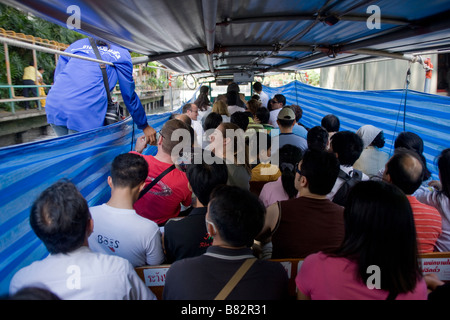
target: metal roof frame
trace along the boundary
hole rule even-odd
[[[69,5],[80,7],[82,20],[79,32],[120,45],[146,56],[134,59],[132,63],[144,63],[157,60],[166,67],[179,73],[194,74],[198,77],[231,75],[236,72],[251,71],[258,75],[270,73],[310,69],[352,63],[379,58],[392,58],[419,61],[416,56],[424,51],[450,50],[450,1],[430,0],[426,2],[418,0],[403,1],[385,0],[318,0],[308,1],[274,0],[185,0],[181,2],[176,0],[116,0],[112,1],[90,0],[27,0],[23,1],[9,0],[1,1],[58,24],[65,26],[71,13],[66,11]],[[382,13],[377,17],[381,27],[371,29],[365,25],[371,15],[369,6],[376,6]]]

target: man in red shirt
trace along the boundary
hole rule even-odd
[[[384,180],[392,183],[398,187],[406,194],[412,208],[416,230],[418,247],[419,253],[433,252],[436,241],[442,232],[442,218],[439,212],[435,208],[419,202],[412,194],[419,188],[422,182],[423,172],[423,165],[418,155],[413,151],[402,148],[397,148],[395,153],[388,162],[385,167]]]
[[[134,208],[138,214],[155,222],[159,225],[164,225],[167,220],[178,216],[181,208],[180,202],[184,206],[191,206],[192,194],[188,187],[188,181],[185,173],[175,168],[168,173],[138,200],[134,203]],[[157,142],[158,153],[154,156],[150,155],[142,155],[148,163],[149,167],[148,177],[146,178],[147,185],[172,165],[178,156],[172,152],[179,148],[174,148],[180,143],[186,143],[186,147],[190,147],[190,142],[184,141],[186,137],[192,138],[189,129],[185,123],[177,119],[173,119],[166,122],[160,132]],[[136,144],[135,153],[141,154],[148,142],[147,138],[145,136],[138,138]],[[172,140],[172,135],[177,129],[186,130],[184,135],[179,135],[180,138]]]

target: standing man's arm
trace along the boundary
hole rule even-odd
[[[124,52],[128,55],[122,58],[114,64],[117,70],[118,80],[123,99],[126,106],[136,124],[139,129],[143,130],[145,135],[148,138],[150,146],[156,144],[156,130],[148,125],[145,111],[140,100],[135,91],[135,84],[133,78],[133,68],[131,60],[131,57],[128,52]]]

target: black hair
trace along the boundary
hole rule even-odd
[[[302,117],[303,113],[303,109],[298,105],[292,105],[290,106],[293,111],[294,111],[295,117],[295,121],[298,123]]]
[[[221,115],[217,113],[214,112],[210,112],[205,119],[203,126],[204,130],[205,131],[206,131],[210,129],[216,129],[223,121],[223,119]]]
[[[257,196],[247,190],[234,186],[223,185],[215,188],[211,196],[208,210],[210,219],[215,225],[222,239],[233,247],[251,246],[255,238],[261,231],[264,224],[266,211],[264,206]]]
[[[195,101],[194,104],[202,111],[206,111],[208,106],[212,105],[211,104],[211,103],[208,96],[209,88],[208,86],[201,86],[200,89],[200,93],[198,97]]]
[[[249,118],[247,114],[243,112],[239,111],[235,112],[230,116],[230,122],[235,124],[245,132],[247,129],[249,122]]]
[[[262,124],[268,124],[270,117],[270,112],[267,108],[263,107],[259,107],[256,111],[255,115],[261,123]]]
[[[327,114],[329,115],[324,116],[321,121],[321,126],[325,128],[328,132],[338,132],[340,128],[340,123],[339,119],[336,115],[332,114]]]
[[[87,224],[91,217],[88,205],[86,201],[74,184],[69,181],[64,180],[55,183],[42,192],[32,205],[30,215],[30,224],[34,232],[43,242],[47,249],[51,254],[62,253],[68,253],[82,246],[85,239]]]
[[[286,105],[286,99],[284,95],[280,94],[276,94],[273,99],[280,103],[284,106]]]
[[[110,48],[110,44],[106,42],[103,40],[102,40],[99,39],[95,41],[96,45],[99,46],[106,46],[109,50]]]
[[[373,140],[370,145],[372,145],[378,148],[383,148],[385,144],[385,140],[383,131],[380,131],[377,135]]]
[[[227,100],[226,102],[228,106],[237,105],[239,105],[238,102],[239,97],[239,93],[234,91],[228,91],[226,95]]]
[[[261,92],[263,88],[262,89],[262,84],[259,82],[255,82],[253,85],[253,89],[257,92]]]
[[[133,188],[139,185],[147,179],[148,173],[148,164],[146,160],[141,156],[137,154],[131,153],[125,153],[119,155],[115,157],[111,165],[111,176],[114,186],[119,187],[126,187]]]
[[[422,183],[423,179],[423,168],[424,166],[421,159],[417,153],[412,150],[404,148],[396,148],[394,154],[389,160],[386,165],[386,174],[389,174],[393,184],[400,188],[404,193],[408,195],[412,194],[419,188]],[[413,159],[414,158],[420,166],[420,168],[415,167],[413,162],[407,160]]]
[[[62,300],[56,294],[49,290],[45,288],[39,287],[23,287],[14,294],[7,297],[7,300],[36,300],[40,301],[49,300]]]
[[[301,161],[303,157],[303,151],[298,147],[293,145],[287,144],[278,150],[279,167],[282,174],[281,179],[282,185],[284,190],[290,199],[294,198],[298,192],[295,187],[295,165]]]
[[[338,154],[338,158],[341,165],[346,166],[351,166],[357,161],[361,154],[363,150],[363,142],[361,138],[355,133],[350,131],[341,131],[335,133],[331,138],[331,145],[333,152]]]
[[[315,126],[308,131],[307,135],[307,139],[308,149],[311,150],[322,151],[326,150],[327,145],[329,140],[329,135],[326,129],[321,126]]]
[[[323,195],[329,194],[334,186],[340,170],[340,165],[338,160],[334,154],[324,151],[307,150],[304,155],[300,170],[302,175],[307,178],[309,191],[314,194]]]
[[[448,148],[443,150],[439,156],[437,161],[442,188],[441,192],[450,199],[450,148]]]
[[[290,120],[284,119],[277,119],[278,121],[279,126],[284,128],[288,128],[292,126],[295,121],[294,119]]]
[[[375,265],[381,269],[381,289],[394,293],[406,293],[414,290],[418,281],[421,277],[421,273],[418,262],[418,254],[415,225],[411,206],[405,194],[397,187],[383,181],[372,181],[361,181],[350,190],[347,205],[344,210],[345,235],[342,245],[332,255],[346,258],[357,263],[358,267],[356,276],[365,283],[372,274],[367,271],[369,266]]]
[[[216,186],[226,184],[228,179],[228,170],[226,164],[222,163],[222,164],[217,163],[207,164],[204,162],[200,164],[193,163],[187,166],[186,176],[196,197],[197,197],[201,204],[205,206],[209,203],[210,199],[211,192]]]
[[[399,134],[396,139],[394,143],[394,149],[402,147],[415,151],[420,157],[424,165],[424,172],[423,181],[427,180],[431,177],[431,173],[428,169],[426,164],[426,160],[423,154],[424,148],[424,144],[422,138],[416,134],[408,131],[404,131]]]

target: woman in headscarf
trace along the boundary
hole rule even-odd
[[[385,152],[381,151],[385,144],[384,135],[382,130],[371,125],[365,125],[357,130],[356,134],[360,136],[363,141],[363,150],[359,159],[354,163],[353,167],[356,169],[361,171],[370,177],[377,175],[380,170],[384,168],[385,165],[389,158],[389,155]]]

